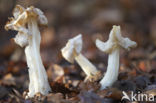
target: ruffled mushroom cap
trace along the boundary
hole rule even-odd
[[[30,19],[37,20],[38,25],[47,25],[48,22],[46,17],[45,17],[43,13],[40,9],[36,8],[35,8],[32,6],[26,9],[19,5],[17,5],[13,11],[13,16],[15,16],[8,19],[10,19],[5,26],[6,31],[7,30],[9,29],[18,31],[18,33],[15,38],[15,42],[18,44],[22,47],[27,45],[28,43],[29,38],[31,38],[30,35],[29,31],[28,30],[27,25]]]
[[[82,36],[80,33],[79,35],[69,40],[68,41],[66,45],[61,51],[64,58],[68,61],[72,63],[73,63],[76,56],[78,56],[78,53],[79,55],[82,49]]]
[[[105,42],[100,41],[102,40],[97,39],[96,42],[96,46],[102,51],[106,53],[111,53],[115,48],[120,47],[125,48],[123,49],[131,50],[129,49],[137,46],[136,42],[132,41],[128,38],[126,38],[122,37],[120,30],[120,26],[113,26],[113,28],[110,33],[109,38],[109,40]]]

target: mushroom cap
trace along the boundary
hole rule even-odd
[[[68,62],[73,63],[75,58],[79,53],[80,55],[80,53],[82,49],[82,36],[80,33],[79,35],[69,40],[68,41],[65,47],[63,48],[62,48],[61,52],[63,56]]]
[[[5,29],[7,30],[9,29],[18,31],[18,33],[14,39],[17,44],[18,44],[22,47],[26,46],[28,44],[28,40],[31,36],[26,25],[27,25],[30,19],[37,20],[38,25],[46,25],[48,23],[47,18],[46,18],[41,10],[37,8],[32,7],[34,6],[29,7],[26,9],[23,7],[19,5],[16,5],[16,6],[13,11],[13,15],[14,17],[9,18],[9,22],[7,22],[6,26],[5,24]]]
[[[133,41],[128,38],[126,38],[122,37],[120,29],[120,26],[113,26],[113,27],[110,33],[108,41],[104,42],[100,41],[102,40],[97,39],[96,42],[96,46],[102,51],[106,53],[110,53],[115,49],[119,47],[121,47],[127,50],[131,50],[129,49],[137,46],[136,42]]]
[[[14,40],[16,43],[22,47],[23,47],[27,45],[28,45],[28,41],[29,37],[28,35],[23,33],[21,35],[21,32],[17,32],[19,33],[15,36]]]
[[[10,18],[10,21],[6,23],[8,24],[5,25],[5,29],[7,30],[10,29],[20,31],[22,30],[17,29],[22,26],[23,26],[27,25],[25,24],[30,20],[28,19],[35,18],[36,21],[37,19],[38,24],[41,25],[47,25],[48,22],[46,17],[45,17],[43,13],[40,9],[36,8],[32,7],[34,6],[29,7],[26,9],[23,7],[19,5],[18,5],[14,8],[13,12],[13,16],[15,17]]]

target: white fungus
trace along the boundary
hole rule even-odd
[[[27,64],[29,68],[29,77],[30,81],[29,86],[29,91],[27,97],[35,97],[33,96],[37,93],[40,93],[44,95],[47,95],[51,89],[49,85],[46,72],[44,67],[42,61],[40,54],[40,44],[41,38],[39,29],[39,25],[45,25],[48,23],[46,18],[41,10],[32,6],[26,9],[19,5],[17,5],[14,10],[13,12],[13,16],[15,17],[10,18],[10,21],[5,25],[5,29],[7,30],[10,29],[18,31],[18,33],[14,39],[16,43],[22,47],[25,47],[25,52],[26,56]]]
[[[76,60],[76,61],[80,66],[87,76],[85,80],[94,81],[98,80],[101,76],[100,70],[99,72],[94,65],[85,57],[81,54],[82,46],[82,36],[80,33],[79,35],[69,40],[68,41],[66,45],[61,51],[64,58],[71,63],[75,62],[73,61]]]
[[[96,46],[102,51],[108,54],[109,54],[108,61],[107,71],[106,71],[105,75],[101,81],[100,80],[101,88],[101,89],[105,89],[107,87],[113,86],[111,85],[116,81],[118,77],[119,65],[119,59],[120,49],[123,48],[127,50],[130,50],[130,48],[135,47],[137,46],[136,42],[132,41],[128,38],[126,38],[122,37],[120,30],[120,26],[113,26],[113,28],[110,33],[109,36],[109,38],[107,42],[103,42],[97,39],[96,42]]]

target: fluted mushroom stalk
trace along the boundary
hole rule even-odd
[[[137,46],[136,42],[132,41],[128,38],[126,38],[122,37],[120,30],[120,26],[113,26],[113,28],[110,33],[109,38],[110,39],[106,42],[103,42],[97,39],[96,42],[96,44],[97,48],[106,53],[109,54],[108,61],[107,71],[106,71],[105,75],[101,81],[100,80],[101,88],[101,89],[105,89],[107,87],[113,86],[111,85],[116,81],[118,77],[119,65],[119,61],[120,49],[123,48],[127,50],[131,50],[129,49]]]
[[[99,72],[96,67],[85,57],[81,54],[82,46],[82,36],[80,33],[79,35],[69,40],[68,41],[66,45],[61,51],[61,52],[63,56],[68,62],[73,63],[74,61],[75,60],[80,66],[87,76],[85,80],[94,81],[98,80],[101,76],[100,70]]]
[[[46,18],[41,10],[32,6],[26,9],[19,5],[17,5],[14,10],[13,12],[14,18],[12,17],[9,22],[5,25],[5,29],[7,30],[10,29],[18,31],[18,33],[14,39],[16,43],[22,47],[25,47],[25,52],[26,56],[27,64],[29,68],[29,80],[30,78],[29,88],[28,97],[33,97],[36,93],[40,93],[44,95],[47,95],[51,89],[49,85],[46,72],[44,67],[42,61],[40,54],[40,43],[41,39],[40,32],[38,26],[41,25],[45,25],[48,23]]]

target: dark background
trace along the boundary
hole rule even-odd
[[[19,4],[25,7],[31,6],[32,5],[36,7],[41,9],[45,14],[48,19],[48,27],[41,28],[42,38],[42,42],[41,47],[43,55],[44,55],[43,60],[46,61],[57,61],[57,55],[59,55],[61,49],[67,41],[70,38],[81,33],[82,33],[84,41],[83,50],[84,54],[90,58],[96,58],[96,54],[92,54],[90,49],[94,49],[97,50],[94,44],[95,38],[99,38],[103,40],[107,40],[110,31],[113,25],[121,25],[122,35],[127,36],[138,43],[138,47],[136,48],[141,48],[147,50],[147,48],[153,47],[155,46],[156,30],[155,32],[156,21],[156,17],[155,13],[156,9],[156,0],[132,0],[134,1],[128,0],[90,0],[0,0],[0,46],[1,50],[0,51],[1,56],[10,58],[15,48],[18,48],[14,42],[9,40],[15,36],[16,32],[10,31],[8,32],[4,30],[4,26],[8,20],[8,17],[12,17],[12,11],[16,4]],[[52,56],[48,56],[49,53]]]

